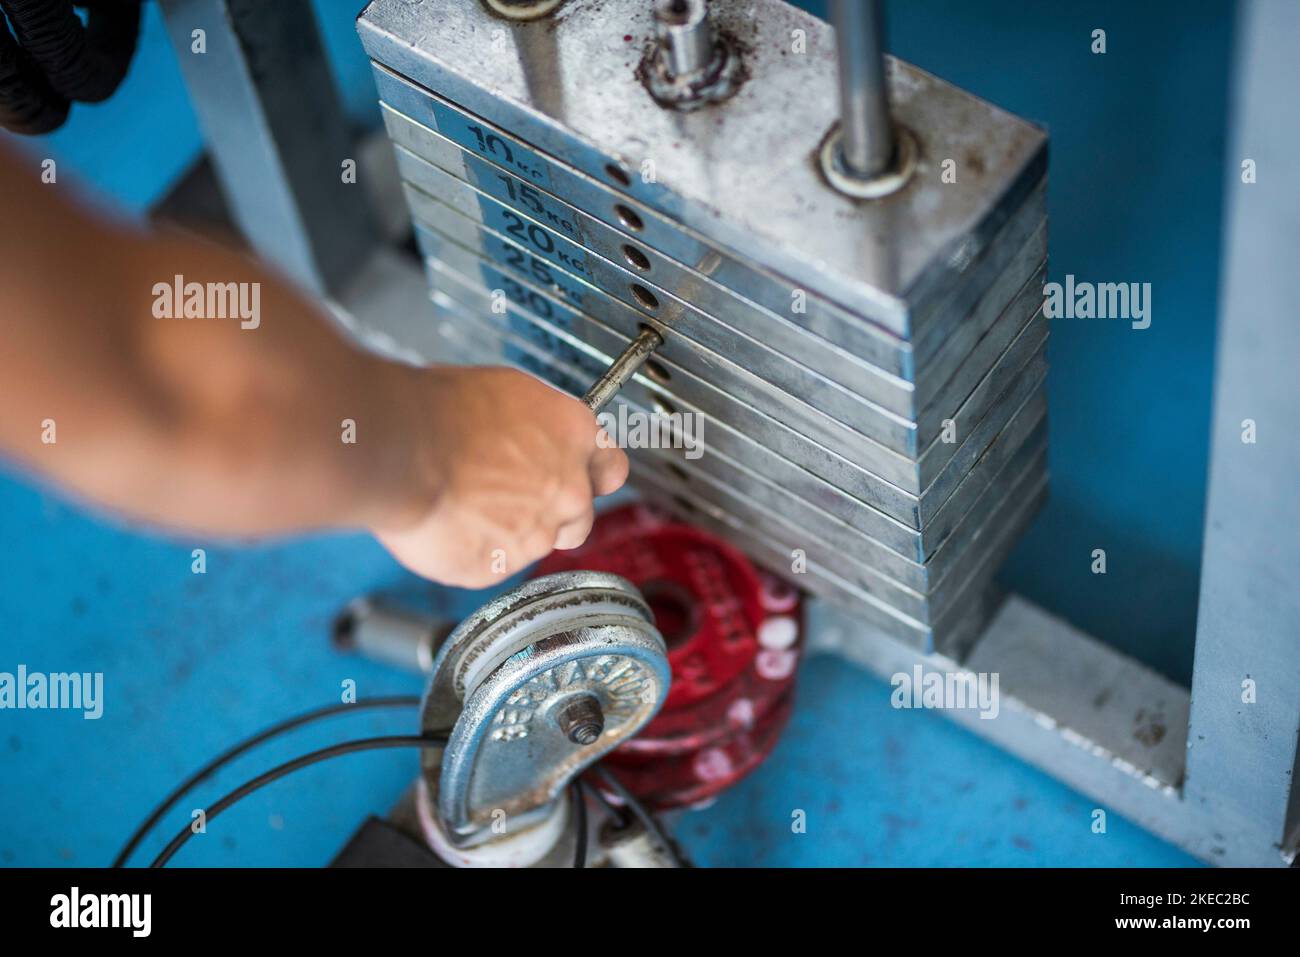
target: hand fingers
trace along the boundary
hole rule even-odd
[[[594,524],[595,516],[594,509],[588,509],[585,515],[574,519],[561,525],[557,532],[554,544],[554,548],[561,550],[568,550],[576,548],[583,544],[589,535]]]
[[[629,464],[626,452],[616,447],[598,447],[589,464],[589,473],[594,496],[608,495],[622,487],[628,478]]]
[[[588,471],[580,466],[557,493],[550,512],[557,524],[552,547],[565,550],[575,548],[585,541],[594,523],[594,487]]]

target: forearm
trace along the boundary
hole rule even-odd
[[[170,414],[149,436],[189,479],[189,487],[173,489],[175,515],[201,518],[205,526],[238,534],[328,526],[376,526],[399,520],[401,511],[417,500],[427,503],[428,490],[412,488],[413,437],[434,426],[431,408],[417,409],[412,380],[429,376],[370,357],[346,343],[330,321],[290,287],[243,258],[207,247],[169,245],[140,261],[176,261],[186,284],[255,283],[256,319],[151,319],[138,351],[137,366],[152,377],[154,395],[146,401]],[[152,289],[158,278],[147,269],[136,277],[135,288]]]
[[[0,151],[0,195],[6,202],[0,257],[0,453],[94,504],[165,527],[240,537],[333,527],[367,527],[407,568],[436,581],[481,588],[517,572],[556,547],[575,547],[585,539],[594,519],[592,497],[610,493],[626,480],[628,462],[622,452],[603,441],[593,413],[580,402],[516,370],[452,367],[418,370],[380,360],[351,347],[316,305],[250,259],[188,238],[134,234],[96,221]]]
[[[61,201],[36,192],[4,238],[5,377],[0,425],[0,449],[31,469],[86,498],[150,523],[239,536],[329,526],[381,526],[395,522],[429,489],[411,489],[409,426],[401,418],[421,415],[407,382],[420,374],[369,357],[348,345],[310,302],[246,257],[180,236],[137,236],[94,222]],[[178,275],[182,292],[241,283],[250,316],[185,318],[185,301],[173,302]]]

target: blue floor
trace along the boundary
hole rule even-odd
[[[1194,631],[1213,345],[1230,4],[1043,4],[909,0],[890,4],[891,47],[899,55],[1048,127],[1053,139],[1050,194],[1052,278],[1152,282],[1156,314],[1148,331],[1062,320],[1051,330],[1053,499],[1007,567],[1007,584],[1179,682],[1188,680]],[[354,679],[362,695],[420,691],[419,680],[333,653],[325,637],[332,613],[354,595],[382,587],[454,614],[478,603],[473,596],[435,590],[413,581],[366,537],[338,536],[242,549],[142,535],[101,521],[10,473],[0,485],[0,671],[103,671],[108,703],[99,722],[60,712],[0,711],[0,864],[105,864],[141,814],[177,779],[235,740],[277,719],[339,698],[341,682]],[[1185,865],[1193,860],[1112,815],[1106,835],[1091,834],[1092,802],[931,714],[890,709],[886,685],[834,660],[813,660],[803,669],[796,719],[762,770],[706,810],[685,815],[675,826],[701,864],[881,865]],[[108,105],[77,109],[68,127],[33,148],[57,158],[96,199],[130,216],[148,207],[193,158],[202,143],[152,4],[147,6],[145,39],[128,84]],[[230,812],[184,852],[184,863],[313,865],[325,862],[367,812],[383,810],[413,777],[413,755],[353,756],[283,781]],[[354,734],[412,730],[412,718],[398,715],[348,717],[242,762],[189,808],[278,759]],[[356,0],[317,0],[350,110],[369,116],[373,93],[351,31]],[[1109,53],[1096,57],[1087,50],[1094,27],[1107,29]],[[1107,548],[1110,574],[1088,574],[1091,550]],[[190,550],[208,547],[208,573],[192,575]],[[791,833],[794,810],[807,812],[807,834]]]
[[[116,529],[17,482],[0,479],[0,571],[1,669],[101,671],[105,676],[105,714],[95,722],[68,711],[0,711],[0,864],[105,864],[140,817],[178,780],[230,744],[278,719],[339,699],[344,681],[354,681],[359,695],[420,693],[419,680],[333,651],[326,637],[333,612],[357,593],[378,590],[445,614],[465,613],[478,597],[426,587],[401,571],[368,537],[342,536],[243,549],[220,549],[203,542],[169,542]],[[1091,801],[930,713],[894,710],[887,685],[831,658],[806,662],[795,719],[774,755],[758,772],[704,811],[688,813],[674,823],[683,843],[702,865],[1184,865],[1192,859],[1112,815],[1106,835],[1091,833]],[[384,811],[416,773],[413,754],[356,755],[297,774],[248,799],[190,844],[177,863],[224,865],[319,864],[328,860],[366,813]],[[413,714],[347,716],[242,760],[173,816],[164,836],[187,824],[189,812],[276,762],[343,738],[415,731]],[[191,548],[208,547],[206,575],[191,573]],[[807,812],[807,833],[791,833],[794,810]]]

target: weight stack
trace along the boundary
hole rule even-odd
[[[901,189],[877,199],[854,199],[832,186],[819,159],[839,119],[834,37],[829,25],[778,0],[715,0],[709,6],[723,92],[688,109],[666,100],[655,76],[659,47],[649,0],[573,0],[536,4],[373,0],[358,19],[425,261],[440,336],[458,361],[513,364],[579,396],[644,326],[659,330],[665,343],[608,409],[619,425],[656,416],[679,427],[677,448],[629,448],[635,484],[644,497],[727,539],[758,563],[851,613],[863,625],[922,650],[960,655],[988,619],[992,576],[1046,498],[1046,322],[1041,309],[1046,257],[1046,136],[1040,129],[908,64],[887,57],[892,114],[911,169]],[[692,422],[703,445],[686,442]],[[541,15],[516,20],[498,11]]]

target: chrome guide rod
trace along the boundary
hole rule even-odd
[[[842,161],[847,172],[865,180],[878,175],[890,167],[895,151],[895,138],[889,110],[884,68],[884,30],[881,4],[875,0],[833,0],[831,7],[836,34],[841,105]]]
[[[705,0],[657,0],[653,10],[657,38],[667,52],[669,71],[672,76],[689,76],[699,74],[708,67],[713,55],[714,43]]]

